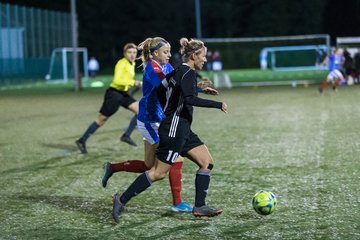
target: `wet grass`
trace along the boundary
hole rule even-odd
[[[119,137],[131,118],[131,113],[122,109],[88,141],[89,154],[83,155],[77,151],[74,142],[94,119],[102,101],[104,89],[93,89],[75,93],[67,89],[10,90],[1,92],[0,99],[1,116],[0,135],[0,239],[204,239],[360,239],[359,194],[360,110],[359,105],[360,87],[342,87],[337,94],[329,91],[322,96],[318,95],[315,87],[304,88],[276,87],[252,88],[239,88],[222,91],[217,99],[227,101],[230,111],[226,115],[215,109],[196,109],[193,129],[208,146],[216,162],[213,172],[208,200],[209,204],[223,209],[224,213],[217,218],[207,219],[197,219],[188,214],[173,213],[170,209],[171,196],[167,180],[156,183],[148,190],[129,202],[120,224],[115,225],[111,217],[111,195],[117,191],[122,192],[138,174],[120,173],[113,176],[106,189],[101,188],[102,164],[107,161],[118,161],[144,158],[140,134],[135,131],[133,137],[140,147],[133,147],[120,143]],[[258,216],[251,207],[251,197],[260,189],[272,190],[278,197],[278,210],[268,217]],[[183,198],[192,204],[194,197],[194,181],[195,165],[186,160],[183,172]]]

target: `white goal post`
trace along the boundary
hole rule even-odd
[[[224,87],[228,88],[232,88],[232,83],[230,79],[230,77],[227,73],[219,71],[214,71],[213,79],[214,83],[214,87],[217,88],[224,88]]]
[[[51,56],[49,69],[48,73],[45,77],[48,83],[68,83],[69,79],[70,70],[72,66],[72,54],[70,59],[68,59],[69,55],[74,53],[74,48],[65,47],[63,48],[57,48],[53,50]],[[82,59],[83,71],[83,77],[86,81],[88,78],[88,53],[87,48],[76,48],[76,52],[81,55],[79,59]],[[56,70],[60,73],[55,74]]]
[[[330,39],[330,35],[326,34],[312,34],[310,35],[275,36],[255,37],[243,37],[229,38],[225,37],[215,38],[199,38],[208,46],[209,60],[215,61],[211,57],[214,51],[220,52],[223,65],[223,69],[229,70],[232,69],[253,69],[262,67],[261,60],[261,56],[262,50],[266,49],[274,53],[266,55],[266,69],[273,59],[272,70],[276,71],[285,70],[292,70],[296,71],[303,70],[323,70],[317,66],[317,59],[321,48],[321,56],[328,54],[331,50]],[[214,82],[216,86],[231,87],[231,81],[230,77],[214,71]],[[275,50],[277,54],[275,58]],[[210,68],[209,71],[214,70]]]

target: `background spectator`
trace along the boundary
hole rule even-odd
[[[356,76],[356,83],[360,83],[360,48],[358,48],[358,52],[354,55],[354,61]]]
[[[222,69],[222,65],[220,52],[218,51],[214,51],[214,53],[212,55],[212,70],[217,71],[221,71]]]
[[[89,59],[88,66],[89,74],[91,78],[95,78],[98,71],[99,71],[99,66],[100,68],[98,60],[93,56]]]

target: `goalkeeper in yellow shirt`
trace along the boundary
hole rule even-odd
[[[136,45],[132,43],[129,43],[124,46],[124,58],[118,61],[115,67],[114,78],[106,92],[104,97],[104,101],[100,110],[100,113],[93,123],[90,124],[90,125],[81,138],[75,141],[77,146],[82,153],[87,153],[86,142],[89,137],[100,127],[105,124],[105,123],[109,117],[116,113],[120,106],[121,106],[131,111],[135,114],[131,120],[128,128],[121,137],[120,140],[136,147],[136,143],[130,138],[131,132],[135,129],[137,121],[138,103],[128,92],[129,87],[135,86],[137,87],[141,86],[141,82],[137,80],[134,80],[135,74],[135,62],[137,54],[137,49]]]

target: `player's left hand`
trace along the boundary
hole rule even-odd
[[[207,87],[211,87],[213,85],[212,82],[207,78],[205,77],[201,79],[203,80],[197,83],[199,84],[197,84],[199,88],[203,89]]]
[[[203,93],[211,95],[218,95],[219,94],[217,90],[209,87],[206,87],[202,89]]]

